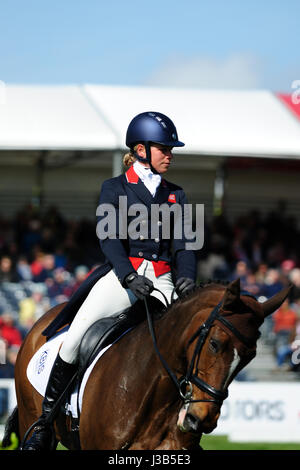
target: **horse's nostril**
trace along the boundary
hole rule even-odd
[[[201,424],[198,418],[193,415],[194,414],[187,413],[187,414],[184,421],[185,427],[185,428],[191,432],[199,433],[200,431],[200,424]]]

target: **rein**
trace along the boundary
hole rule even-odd
[[[230,322],[220,315],[221,301],[216,305],[205,322],[200,327],[195,333],[189,341],[188,345],[197,340],[192,359],[187,371],[186,375],[178,379],[176,375],[171,369],[162,355],[159,350],[157,343],[153,320],[148,307],[147,298],[144,299],[147,316],[148,324],[155,351],[163,366],[173,382],[179,393],[181,400],[186,404],[198,402],[210,402],[222,405],[223,401],[228,397],[228,387],[224,390],[219,390],[199,378],[197,368],[194,374],[193,372],[195,365],[199,360],[202,349],[215,320],[217,320],[224,324],[242,343],[248,347],[253,346],[253,341],[241,334]],[[192,384],[213,398],[208,399],[192,399],[193,388]],[[256,299],[255,296],[246,291],[241,291],[241,295],[247,296]],[[165,296],[158,288],[153,288],[162,294],[168,307],[170,305]],[[171,298],[173,300],[174,288]]]

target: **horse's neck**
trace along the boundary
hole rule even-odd
[[[213,309],[218,304],[224,293],[224,288],[218,285],[216,286],[208,286],[207,288],[199,289],[183,300],[176,301],[166,314],[161,320],[171,324],[180,329],[181,329],[183,325],[187,326],[195,315],[209,309]]]

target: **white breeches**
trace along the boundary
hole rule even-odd
[[[135,303],[137,299],[130,289],[123,288],[114,271],[113,270],[98,280],[91,290],[78,311],[68,331],[59,353],[64,362],[75,363],[77,359],[79,345],[84,334],[91,325],[96,321],[102,318],[116,315],[122,311]],[[162,275],[156,278],[151,261],[144,260],[137,270],[138,274],[145,276],[153,282],[154,286],[164,293],[170,303],[174,286],[170,272]],[[153,291],[151,295],[156,297],[164,303],[166,303],[162,295],[158,291]],[[175,292],[173,299],[178,298]]]

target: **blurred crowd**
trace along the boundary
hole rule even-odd
[[[13,377],[13,366],[16,354],[25,336],[34,323],[48,310],[53,306],[68,300],[92,269],[103,262],[103,256],[101,252],[95,229],[95,222],[85,219],[71,221],[64,219],[55,207],[50,207],[42,216],[32,205],[27,205],[18,213],[14,219],[8,219],[0,215],[0,369],[0,378]]]
[[[55,207],[51,207],[42,216],[29,204],[11,221],[0,215],[0,364],[0,377],[12,377],[15,357],[24,337],[37,319],[53,306],[68,300],[93,268],[102,263],[104,259],[96,234],[95,220],[66,220]],[[290,296],[282,307],[270,319],[266,324],[265,338],[274,342],[274,350],[280,367],[288,356],[288,349],[300,334],[299,322],[300,314],[300,269],[299,230],[295,219],[278,210],[263,216],[257,211],[251,211],[230,223],[225,216],[215,217],[205,228],[205,240],[203,249],[198,252],[198,281],[204,281],[208,279],[231,280],[240,278],[242,287],[263,300],[269,298],[289,283],[293,285]],[[6,357],[3,361],[3,345],[5,345]]]
[[[263,216],[257,209],[237,218],[231,225],[225,217],[216,217],[206,229],[204,249],[199,253],[199,277],[204,280],[208,278],[230,280],[240,278],[242,287],[256,296],[261,301],[266,300],[286,286],[291,285],[289,297],[279,309],[266,319],[262,327],[262,339],[272,347],[278,371],[284,369],[295,371],[299,371],[300,355],[300,316],[300,232],[296,218],[287,215],[284,204],[279,203],[278,209]]]

